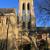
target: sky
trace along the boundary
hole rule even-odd
[[[36,26],[39,27],[50,27],[50,0],[34,0],[34,11],[36,19]]]
[[[0,0],[0,8],[16,8],[17,11],[18,8],[18,0]]]
[[[34,11],[36,19],[36,26],[39,27],[50,27],[50,0],[34,0]],[[0,0],[0,8],[16,8],[16,11],[18,11],[18,0]]]

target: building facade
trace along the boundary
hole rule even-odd
[[[0,7],[0,38],[1,42],[3,39],[5,41],[6,39],[5,46],[7,47],[2,46],[5,47],[2,49],[8,50],[12,50],[12,49],[16,50],[20,50],[21,49],[22,50],[22,48],[19,47],[25,44],[29,44],[28,45],[31,43],[31,39],[29,37],[31,33],[30,34],[30,30],[34,29],[35,27],[35,19],[33,5],[33,0],[19,0],[19,8],[17,16],[16,15],[16,9],[12,8],[3,8],[1,9]],[[1,50],[2,48],[3,47],[0,48]],[[33,38],[35,41],[34,37]],[[3,46],[3,41],[2,44]],[[35,48],[34,47],[34,49],[35,49]]]

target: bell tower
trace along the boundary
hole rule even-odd
[[[31,28],[29,25],[31,25],[34,24],[33,26],[35,25],[35,21],[34,21],[34,11],[33,11],[34,9],[33,9],[33,0],[19,0],[19,9],[18,10],[19,23],[22,23],[24,25],[25,28],[27,28],[30,27]],[[33,22],[32,22],[33,21]],[[32,24],[31,23],[32,23]],[[19,25],[20,25],[20,24]]]
[[[21,16],[23,15],[23,12],[24,10],[27,17],[29,13],[33,16],[34,15],[33,10],[33,0],[19,0],[19,8],[18,15]]]

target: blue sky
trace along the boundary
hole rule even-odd
[[[18,0],[0,0],[0,8],[14,8],[18,9]]]
[[[50,27],[50,0],[34,0],[34,11],[36,18],[36,26],[39,27]]]
[[[45,27],[50,27],[50,13],[49,15],[50,11],[50,0],[34,0],[34,9],[36,20],[36,26],[39,27],[44,27],[47,26]],[[0,0],[0,8],[16,8],[17,11],[18,9],[18,0]],[[46,9],[47,9],[47,10],[46,11]]]

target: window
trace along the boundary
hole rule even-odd
[[[25,3],[23,3],[22,9],[25,10]]]
[[[1,22],[1,16],[0,18],[0,24]]]
[[[23,30],[26,26],[25,27],[25,22],[23,22],[22,26]]]
[[[30,10],[30,3],[27,4],[27,9]]]
[[[28,25],[28,29],[31,29],[31,22],[29,20]]]

